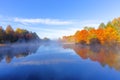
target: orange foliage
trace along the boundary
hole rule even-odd
[[[98,48],[94,46],[93,48],[90,46],[85,46],[83,47],[79,45],[63,45],[64,48],[67,49],[69,48],[74,50],[82,59],[90,59],[90,60],[99,62],[102,66],[107,65],[111,67],[113,67],[118,70],[120,70],[120,64],[119,66],[120,61],[119,58],[120,60],[120,55],[118,50],[115,49],[120,48],[120,46],[116,46],[116,48],[109,47],[105,47],[101,46]],[[96,50],[98,51],[95,51]]]
[[[87,43],[88,31],[84,30],[80,30],[82,31],[77,31],[75,35],[74,34],[75,38],[75,42],[86,41]]]
[[[81,30],[76,32],[74,35],[70,36],[63,37],[64,40],[65,38],[65,41],[69,42],[73,41],[71,42],[80,43],[81,41],[85,41],[87,43],[85,44],[90,44],[90,40],[94,38],[97,38],[101,43],[102,44],[108,43],[106,44],[111,43],[109,44],[113,43],[120,42],[120,25],[119,27],[120,23],[120,18],[116,19],[111,22],[108,22],[107,26],[106,24],[105,27],[101,28],[101,27],[97,29],[91,28],[86,30],[86,29]]]

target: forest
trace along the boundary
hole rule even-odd
[[[118,18],[116,18],[111,21],[110,20],[107,24],[101,23],[96,30],[94,27],[84,27],[84,29],[76,31],[77,32],[73,35],[67,36],[63,36],[62,41],[65,42],[73,42],[77,44],[79,43],[82,44],[88,44],[86,45],[93,44],[97,44],[95,43],[103,45],[107,44],[111,45],[120,43],[120,17]]]
[[[0,42],[1,44],[10,43],[16,43],[25,42],[29,42],[35,40],[33,41],[37,40],[40,40],[38,36],[35,32],[31,32],[27,30],[19,28],[17,28],[14,32],[14,29],[10,26],[12,25],[8,25],[5,30],[1,27],[3,26],[0,26]]]

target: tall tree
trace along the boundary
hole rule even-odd
[[[104,29],[106,27],[104,23],[101,23],[99,26],[99,28]]]
[[[3,30],[2,26],[0,26],[0,43],[4,43],[5,39],[5,35],[6,37],[5,33],[4,28]]]
[[[6,40],[9,42],[14,42],[15,39],[14,35],[14,31],[10,25],[8,25],[5,32],[6,32]]]
[[[12,25],[8,25],[6,28],[6,34],[13,34],[14,32],[14,31],[11,26]]]

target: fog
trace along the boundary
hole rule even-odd
[[[29,55],[35,53],[41,44],[42,43],[19,43],[15,44],[7,44],[4,46],[0,46],[0,61],[1,61],[5,58],[7,63],[10,63],[12,59],[12,58],[16,57],[16,58],[28,56]]]

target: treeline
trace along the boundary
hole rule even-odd
[[[24,29],[18,28],[14,31],[12,27],[9,25],[6,27],[6,30],[3,29],[1,25],[0,28],[0,43],[8,43],[21,42],[27,42],[35,40],[39,40],[39,39],[38,35],[34,32],[30,32],[30,31]]]
[[[99,25],[97,29],[96,29],[93,27],[84,27],[84,29],[82,30],[75,31],[77,32],[73,35],[67,36],[63,36],[62,41],[65,42],[71,42],[85,44],[93,44],[97,43],[102,44],[110,44],[112,45],[113,43],[116,44],[120,42],[120,16],[119,18],[115,18],[115,19],[111,21],[106,24],[102,23]]]

